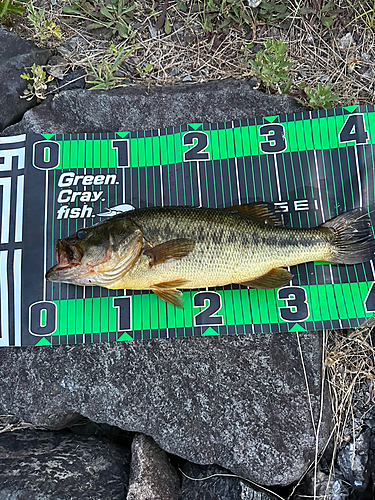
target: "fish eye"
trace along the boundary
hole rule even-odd
[[[82,229],[78,231],[76,237],[77,235],[77,238],[81,240],[81,239],[85,238],[86,234],[86,231]]]

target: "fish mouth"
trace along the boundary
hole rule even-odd
[[[60,239],[56,241],[56,255],[57,263],[61,268],[78,264],[80,263],[82,258],[83,254],[82,250],[76,245],[69,244],[66,240]]]
[[[57,264],[49,269],[46,274],[46,279],[50,281],[61,282],[61,281],[68,282],[72,280],[82,273],[87,266],[82,266],[81,261],[83,254],[82,250],[77,245],[69,244],[66,240],[58,239],[56,245],[56,256]]]

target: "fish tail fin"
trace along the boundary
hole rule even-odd
[[[373,234],[371,221],[367,209],[359,208],[344,213],[322,224],[321,227],[330,229],[334,235],[331,238],[330,243],[332,250],[332,256],[326,261],[339,264],[359,264],[373,259],[375,252],[375,240]]]

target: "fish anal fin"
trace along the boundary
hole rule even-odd
[[[239,283],[242,285],[247,286],[252,288],[261,289],[273,289],[281,287],[289,283],[292,278],[292,274],[285,269],[281,268],[274,268],[267,273],[255,279]]]
[[[184,286],[187,282],[186,280],[178,279],[173,281],[157,283],[150,288],[159,298],[168,303],[176,307],[183,308],[183,295],[181,291],[177,290],[178,287]]]
[[[195,245],[194,241],[187,239],[182,238],[168,241],[156,246],[149,248],[144,249],[143,253],[150,257],[150,267],[160,264],[168,260],[179,260],[186,256],[193,250]]]
[[[268,207],[267,204],[259,204],[249,203],[251,204],[246,204],[229,207],[225,208],[225,210],[241,213],[263,224],[270,226],[283,226],[283,224],[276,216]]]
[[[153,288],[152,290],[158,298],[162,299],[165,302],[172,305],[172,306],[180,308],[183,308],[183,295],[181,291],[174,289],[157,289]]]

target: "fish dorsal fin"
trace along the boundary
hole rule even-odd
[[[238,212],[243,214],[261,223],[271,226],[283,226],[282,222],[278,219],[272,211],[268,208],[267,204],[261,204],[249,203],[251,204],[246,204],[229,207],[225,208],[225,210],[234,212]]]
[[[168,241],[161,244],[153,247],[149,247],[143,250],[144,254],[150,257],[150,267],[160,264],[168,260],[179,260],[188,255],[194,248],[195,244],[192,240],[188,239],[181,238]]]
[[[188,282],[184,280],[174,280],[174,281],[158,283],[152,286],[151,289],[159,298],[168,303],[176,307],[183,308],[183,296],[181,291],[176,288],[184,285]]]
[[[267,273],[255,279],[240,283],[241,285],[259,289],[272,289],[281,287],[289,283],[292,278],[292,274],[285,269],[281,268],[274,268]]]

